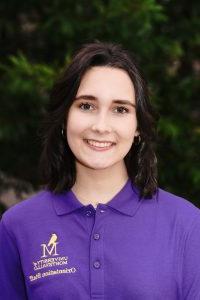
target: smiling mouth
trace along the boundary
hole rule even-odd
[[[107,150],[111,148],[116,144],[112,142],[102,142],[91,140],[85,140],[87,139],[83,140],[87,143],[87,145],[96,150]]]

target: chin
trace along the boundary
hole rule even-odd
[[[87,167],[94,170],[102,170],[112,167],[112,165],[105,165],[91,164],[85,164],[85,167]]]
[[[108,162],[102,163],[102,161],[96,162],[96,163],[93,161],[89,161],[91,162],[87,161],[79,160],[78,162],[81,166],[95,170],[103,170],[108,169],[113,167],[117,162]]]

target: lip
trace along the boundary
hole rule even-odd
[[[115,143],[110,142],[113,143],[109,146],[105,147],[104,148],[95,146],[88,143],[87,140],[88,139],[84,139],[85,144],[91,149],[97,151],[102,152],[100,151],[105,151],[109,150],[115,146]],[[95,141],[94,139],[93,141]]]

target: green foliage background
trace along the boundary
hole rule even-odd
[[[41,150],[37,132],[53,81],[65,64],[69,63],[74,50],[83,43],[92,41],[96,39],[121,43],[125,47],[134,52],[139,59],[149,84],[152,99],[161,116],[158,127],[159,185],[165,189],[187,198],[199,206],[200,182],[200,162],[199,158],[200,148],[200,112],[199,101],[200,87],[199,83],[200,73],[200,60],[199,56],[200,44],[200,2],[196,0],[189,1],[183,0],[176,1],[164,0],[159,1],[151,0],[96,0],[90,1],[82,0],[76,1],[66,0],[42,1],[36,0],[32,1],[2,0],[0,4],[1,17],[0,22],[1,41],[0,54],[0,70],[1,78],[0,85],[1,101],[0,118],[0,169],[10,175],[27,180],[37,187],[39,183],[37,169],[39,154]]]

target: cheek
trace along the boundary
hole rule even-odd
[[[74,139],[72,138],[80,135],[89,127],[87,119],[79,113],[73,112],[71,112],[68,116],[68,118],[66,128],[67,135],[68,139]]]
[[[130,144],[133,140],[136,132],[137,126],[137,122],[135,118],[131,118],[129,119],[128,119],[122,123],[118,124],[118,131],[122,138],[123,136],[124,140],[126,140],[130,142]]]

